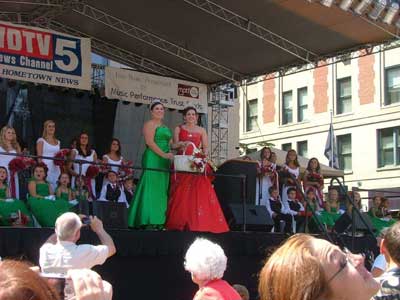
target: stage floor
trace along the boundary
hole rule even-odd
[[[144,299],[149,300],[191,300],[198,287],[191,280],[189,273],[184,270],[183,263],[186,250],[196,237],[204,237],[218,243],[223,247],[228,258],[228,265],[224,278],[232,284],[238,283],[247,286],[251,292],[252,299],[256,299],[258,274],[268,253],[283,242],[288,237],[282,234],[263,232],[232,232],[221,234],[215,234],[191,232],[143,231],[127,230],[107,230],[113,238],[117,248],[117,254],[106,261],[104,265],[95,268],[105,280],[109,281],[114,287],[114,300]],[[50,228],[15,228],[1,227],[0,232],[0,256],[4,258],[8,257],[25,259],[37,264],[39,248],[55,230]],[[365,237],[355,239],[355,252],[364,252],[372,247],[374,242]],[[88,229],[83,229],[80,243],[98,243],[96,235]],[[351,237],[344,237],[345,244],[351,249]]]

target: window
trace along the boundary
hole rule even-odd
[[[292,110],[293,112],[292,103],[292,91],[287,91],[289,92],[284,92],[282,96],[282,125],[290,123],[292,123],[293,119]]]
[[[290,143],[284,143],[286,144],[282,144],[281,148],[282,150],[287,152],[288,151],[292,149],[292,144]]]
[[[246,131],[251,131],[256,129],[257,127],[257,123],[258,111],[257,107],[258,103],[257,99],[252,99],[247,102],[247,106],[246,123]]]
[[[297,121],[300,122],[307,120],[308,116],[307,112],[308,110],[307,98],[308,90],[307,92],[307,87],[302,88],[298,89],[297,94]]]
[[[341,114],[348,113],[352,111],[351,92],[351,77],[347,77],[347,78],[338,79],[337,82],[337,114]]]
[[[400,127],[393,128],[389,128],[378,130],[378,166],[380,167],[389,166],[400,165]]]
[[[351,147],[351,134],[349,134],[345,135],[337,136],[337,143],[339,166],[339,168],[345,171],[351,171],[352,169],[352,152]]]
[[[257,149],[255,148],[250,148],[246,149],[246,155],[250,155],[249,154],[257,152]]]
[[[300,141],[302,142],[297,142],[297,151],[298,155],[302,156],[303,157],[307,157],[308,155],[308,145],[307,141]]]
[[[393,67],[385,70],[385,80],[385,105],[389,105],[391,104],[400,102],[400,66],[396,66],[398,67]]]

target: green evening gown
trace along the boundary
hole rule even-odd
[[[137,186],[133,200],[129,210],[128,223],[130,227],[137,227],[162,228],[165,222],[169,184],[169,173],[165,172],[144,170]],[[170,166],[170,160],[161,157],[147,147],[142,158],[142,168],[155,168],[168,170]],[[169,143],[172,137],[172,133],[170,129],[164,126],[161,126],[156,129],[154,139],[155,142],[160,149],[166,153],[169,152]]]
[[[51,200],[29,196],[28,199],[28,203],[30,207],[32,212],[39,224],[43,227],[54,227],[56,219],[62,214],[69,211],[71,207],[71,204],[63,199]],[[36,193],[39,195],[44,197],[49,196],[49,188],[47,183],[37,183],[36,186]]]
[[[6,197],[6,188],[2,188],[1,190],[0,188],[0,216],[2,216],[2,218],[0,218],[0,225],[3,226],[10,226],[12,225],[9,220],[11,214],[16,213],[14,214],[18,214],[18,210],[19,211],[23,214],[29,217],[29,222],[24,226],[32,226],[33,222],[32,223],[32,218],[30,213],[23,201],[16,199],[11,200],[13,201],[5,201]]]

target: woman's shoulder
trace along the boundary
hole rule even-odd
[[[41,137],[37,139],[36,143],[44,143],[45,141],[46,140],[42,137]]]

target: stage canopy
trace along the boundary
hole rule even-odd
[[[25,1],[0,1],[0,20],[44,27],[92,39],[92,51],[140,71],[210,84],[241,80],[247,78],[272,72],[286,66],[313,63],[326,57],[335,56],[343,51],[348,51],[385,42],[394,38],[395,27],[383,24],[341,9],[335,5],[328,7],[321,5],[319,1],[291,0],[212,0],[137,0],[133,1],[115,0],[93,0],[77,1],[43,0]]]

